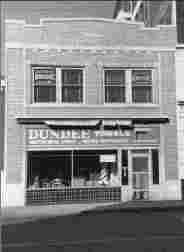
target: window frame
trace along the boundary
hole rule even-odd
[[[83,67],[60,67],[60,85],[59,90],[60,94],[59,92],[60,96],[59,94],[61,104],[68,105],[81,105],[86,103],[85,100],[86,100],[85,93],[85,75],[84,71],[85,72]],[[62,84],[63,86],[62,79],[62,71],[65,70],[71,70],[73,69],[78,70],[82,70],[82,102],[63,102],[62,99],[62,87],[63,89]]]
[[[145,67],[146,68],[131,68],[131,72],[130,76],[131,80],[131,95],[130,100],[132,104],[155,104],[154,89],[154,78],[153,71],[154,73],[153,69],[154,70],[153,68],[149,68]],[[150,84],[151,88],[151,102],[133,102],[133,82],[132,77],[133,71],[142,71],[140,70],[144,71],[149,70],[151,71],[151,86]]]
[[[102,94],[103,92],[103,104],[107,106],[124,106],[129,105],[140,106],[144,105],[145,106],[154,105],[158,105],[156,101],[156,96],[155,91],[156,93],[155,86],[155,68],[153,67],[133,67],[129,68],[123,67],[104,67],[103,72],[103,89]],[[125,102],[106,102],[105,99],[105,71],[108,70],[121,70],[125,71]],[[132,74],[133,70],[150,70],[151,72],[151,95],[152,97],[151,102],[142,102],[144,103],[138,102],[133,102],[132,91],[133,88],[132,83]]]
[[[49,65],[31,65],[31,104],[56,104],[57,100],[57,77],[56,70],[55,66]],[[33,70],[38,69],[50,69],[48,68],[52,69],[51,68],[55,69],[55,88],[56,92],[55,97],[55,101],[47,101],[45,102],[35,101],[35,87],[38,86],[42,86],[40,85],[36,85],[35,82],[35,71]],[[48,85],[42,85],[45,86],[50,86]]]
[[[81,105],[86,104],[86,94],[85,96],[86,91],[86,87],[85,82],[86,84],[85,71],[84,66],[67,66],[49,65],[31,65],[31,104],[34,105],[52,105],[70,105],[68,106],[77,105]],[[35,91],[34,89],[35,85],[34,78],[34,69],[43,69],[54,68],[55,70],[56,79],[55,80],[56,98],[54,102],[50,101],[44,102],[36,102],[34,98]],[[82,102],[63,102],[62,99],[62,70],[71,70],[73,69],[77,69],[82,70]]]
[[[124,68],[119,67],[115,68],[109,68],[107,67],[103,69],[103,104],[106,105],[120,105],[125,104],[127,103],[126,99],[127,101],[126,92],[127,87],[126,78],[126,69]],[[125,81],[125,86],[124,84],[125,92],[125,102],[106,102],[105,99],[105,87],[106,89],[105,80],[105,71],[114,71],[112,70],[119,71],[124,71]],[[120,87],[122,86],[117,86]]]

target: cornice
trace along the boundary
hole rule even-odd
[[[174,47],[161,47],[154,46],[156,47],[150,46],[125,46],[113,46],[115,47],[109,46],[81,46],[77,47],[73,46],[60,46],[56,44],[42,44],[32,43],[12,42],[6,42],[4,46],[8,49],[14,48],[12,49],[25,49],[44,50],[50,50],[55,49],[59,51],[66,51],[70,52],[77,51],[92,51],[93,53],[97,53],[100,51],[113,51],[116,53],[118,53],[120,51],[135,51],[139,52],[146,51],[148,52],[153,51],[176,51],[176,48]]]

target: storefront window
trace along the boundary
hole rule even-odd
[[[98,150],[92,151],[79,151],[62,151],[58,152],[52,151],[28,152],[28,189],[51,188],[74,187],[79,187],[118,186],[120,185],[118,172],[117,165],[117,156],[116,151],[102,151]]]
[[[71,185],[71,153],[67,152],[47,152],[41,151],[43,152],[32,152],[28,153],[28,189],[49,188],[57,188],[69,186]]]
[[[119,185],[119,181],[117,169],[116,152],[103,151],[75,151],[74,154],[74,159],[73,186],[117,186]]]

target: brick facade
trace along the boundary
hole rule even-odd
[[[6,179],[6,184],[21,184],[23,189],[26,174],[25,167],[25,152],[24,125],[17,124],[16,117],[29,118],[96,118],[143,117],[158,117],[161,115],[165,115],[169,117],[170,123],[165,125],[161,125],[162,163],[162,168],[165,179],[163,184],[171,181],[177,181],[178,177],[177,164],[176,110],[175,57],[175,26],[162,26],[155,28],[145,29],[142,24],[133,24],[111,20],[99,19],[88,19],[84,20],[76,19],[64,19],[58,20],[43,21],[40,26],[29,26],[21,22],[17,23],[9,21],[6,24],[6,72],[8,80],[7,99],[7,119],[6,123],[7,131],[6,136],[7,146]],[[84,66],[85,70],[85,90],[86,104],[78,106],[48,105],[43,105],[39,106],[31,103],[31,64],[41,64],[73,66]],[[155,104],[149,105],[137,105],[129,104],[118,106],[109,106],[103,104],[103,67],[149,67],[154,68],[154,82]],[[177,193],[173,192],[172,198],[177,198]],[[166,198],[170,198],[168,188],[168,195],[165,191]],[[167,190],[166,185],[164,190]]]

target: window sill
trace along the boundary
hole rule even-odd
[[[158,107],[161,105],[154,103],[122,103],[124,104],[120,103],[114,103],[108,104],[110,103],[106,103],[104,104],[103,105],[103,106],[112,107]]]
[[[160,106],[160,104],[145,103],[123,104],[119,103],[113,104],[87,104],[71,103],[73,104],[67,103],[60,104],[52,103],[37,103],[33,104],[26,104],[25,107],[40,107],[38,108],[45,107],[43,108],[47,107],[51,108],[51,107],[55,108],[61,107],[59,108],[66,107],[93,107],[98,108],[111,107],[126,108],[130,107],[131,108],[145,108],[143,107],[151,108],[155,108]]]

